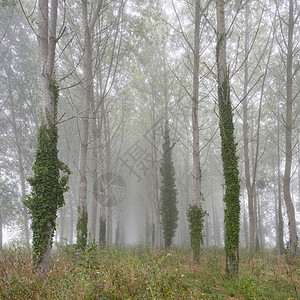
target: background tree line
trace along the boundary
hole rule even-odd
[[[223,197],[226,191],[221,156],[221,139],[219,134],[218,67],[216,55],[218,51],[218,34],[216,6],[220,2],[138,1],[126,0],[117,2],[103,1],[87,1],[59,2],[57,10],[54,71],[59,90],[58,114],[56,123],[59,133],[59,156],[70,168],[69,190],[65,195],[65,205],[58,210],[57,229],[53,238],[61,243],[78,241],[83,247],[89,240],[104,244],[141,243],[159,247],[163,246],[162,206],[160,168],[167,127],[169,131],[176,180],[178,220],[173,244],[189,244],[189,228],[186,212],[191,203],[208,212],[204,217],[204,245],[224,245],[224,210]],[[275,247],[280,254],[284,247],[289,247],[295,260],[298,240],[300,206],[299,129],[299,6],[294,0],[276,1],[233,1],[225,4],[226,61],[223,67],[229,79],[240,184],[240,241],[252,254],[260,248]],[[27,178],[31,177],[40,118],[43,110],[40,104],[43,93],[40,63],[38,52],[39,22],[36,15],[40,7],[29,2],[2,1],[0,42],[1,64],[0,78],[1,200],[0,224],[4,231],[13,230],[15,241],[30,242],[28,211],[22,203],[30,189]],[[112,184],[114,177],[116,173],[125,180],[126,186],[116,192],[116,187],[123,187],[119,182]]]

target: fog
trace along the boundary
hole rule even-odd
[[[137,1],[129,0],[102,6],[91,31],[90,63],[92,78],[86,76],[87,58],[82,15],[74,12],[82,10],[80,2],[60,3],[57,28],[60,36],[56,46],[54,74],[59,88],[58,110],[56,124],[59,133],[58,156],[71,170],[64,206],[58,209],[54,239],[54,246],[77,243],[79,208],[86,203],[88,216],[88,242],[100,244],[101,219],[105,221],[105,243],[109,245],[140,245],[164,249],[164,226],[162,219],[163,158],[167,130],[170,136],[171,158],[174,167],[176,202],[178,217],[172,243],[176,247],[190,247],[190,240],[187,210],[193,203],[194,178],[193,171],[193,125],[192,121],[193,73],[194,5],[177,1]],[[287,29],[280,18],[274,18],[275,11],[287,20],[289,11],[283,6],[278,8],[272,1],[251,2],[247,6],[227,2],[225,10],[228,33],[227,50],[235,141],[237,149],[240,189],[240,246],[249,248],[251,213],[255,215],[255,235],[257,248],[278,249],[280,232],[285,246],[290,242],[284,187],[286,160],[286,72],[287,64],[286,49]],[[27,21],[18,3],[2,2],[0,9],[0,200],[2,240],[3,246],[32,244],[32,237],[30,213],[22,202],[33,189],[27,180],[33,175],[38,132],[43,112],[43,90],[37,37],[33,29],[37,30],[36,9],[30,1],[23,1],[25,12],[34,11]],[[198,126],[201,179],[201,207],[208,213],[204,218],[204,247],[224,247],[224,205],[223,198],[225,193],[219,124],[216,53],[215,5],[203,6],[200,24],[200,56]],[[299,22],[294,24],[294,47],[292,69],[292,150],[290,188],[298,235],[300,231],[300,194],[299,49],[300,29]],[[91,23],[96,4],[88,1],[88,19]],[[253,199],[249,200],[246,167],[249,173]],[[248,166],[245,162],[245,127],[247,132]],[[244,20],[248,11],[249,17],[247,30]],[[93,98],[87,99],[87,94],[93,90]]]

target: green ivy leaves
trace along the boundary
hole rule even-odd
[[[203,234],[204,222],[204,218],[207,214],[200,206],[200,208],[195,205],[189,205],[189,207],[187,211],[187,217],[189,224],[191,243],[191,245],[193,252],[194,259],[197,261],[199,260],[200,248],[200,244],[203,243]]]
[[[43,119],[39,129],[38,138],[38,144],[33,169],[35,175],[27,180],[32,187],[32,191],[23,202],[28,207],[32,222],[31,226],[33,233],[33,259],[36,264],[40,262],[47,247],[48,241],[52,238],[56,225],[57,210],[64,204],[64,200],[63,193],[68,190],[67,183],[71,172],[67,166],[58,159],[58,151],[57,149],[58,135],[56,124],[51,125],[47,129]],[[55,104],[55,112],[57,112],[58,92],[58,87],[56,83],[50,84],[52,98]]]

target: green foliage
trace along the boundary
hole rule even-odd
[[[88,218],[88,214],[86,210],[81,210],[78,206],[78,214],[77,227],[76,225],[77,231],[77,247],[83,250],[86,247],[87,243],[87,234],[88,234],[87,230]]]
[[[257,280],[255,277],[251,276],[245,276],[238,281],[238,284],[242,294],[245,295],[246,299],[262,299],[262,294],[260,290],[257,285]]]
[[[170,144],[170,140],[169,131],[167,127],[165,131],[163,150],[163,155],[160,166],[161,184],[160,191],[161,189],[161,213],[162,221],[163,235],[165,242],[165,247],[169,248],[172,243],[172,238],[174,237],[177,226],[178,214],[177,206],[177,202],[176,195],[177,197],[177,192],[175,184],[175,170],[172,159],[172,148]]]
[[[9,7],[16,6],[17,2],[16,0],[1,0],[1,2],[0,6],[4,8],[7,7]]]
[[[34,262],[39,263],[42,259],[48,242],[50,238],[52,244],[52,239],[56,224],[57,211],[64,203],[63,193],[68,190],[67,184],[70,173],[69,168],[58,159],[58,152],[57,148],[58,136],[57,126],[51,123],[50,128],[47,128],[43,119],[38,132],[38,143],[36,153],[34,166],[33,167],[34,177],[27,179],[32,187],[32,191],[23,202],[28,207],[32,220],[31,226],[33,233],[33,251]],[[52,94],[52,98],[57,107],[58,95],[58,87],[54,82],[51,86]],[[66,173],[61,177],[60,172]]]
[[[240,272],[239,278],[227,278],[222,268],[225,258],[223,249],[203,249],[203,257],[201,257],[201,264],[195,264],[190,258],[188,252],[173,248],[168,254],[164,251],[152,251],[148,248],[102,248],[98,248],[92,245],[86,248],[79,261],[75,249],[69,249],[70,245],[59,251],[52,254],[51,270],[42,277],[37,277],[32,269],[29,252],[19,248],[7,250],[0,253],[0,299],[75,299],[126,299],[263,299],[298,299],[285,269],[285,258],[269,254],[266,258],[266,253],[257,261],[255,256],[250,269],[248,254],[241,251],[241,255]],[[295,284],[300,285],[300,270],[295,270]],[[260,272],[262,263],[264,267],[264,272]]]
[[[240,220],[240,203],[239,199],[240,189],[238,163],[238,159],[236,155],[236,144],[234,140],[234,133],[233,116],[230,98],[229,76],[225,70],[222,70],[219,65],[218,69],[220,73],[224,71],[224,82],[219,83],[218,92],[219,116],[219,124],[221,140],[221,148],[223,169],[225,184],[225,190],[224,201],[226,205],[224,217],[225,227],[225,241],[226,263],[226,270],[228,274],[233,275],[237,273],[238,269],[238,263],[239,259],[238,254],[239,240]],[[220,43],[222,42],[223,37],[221,37],[217,45],[217,62],[218,60]]]
[[[208,214],[202,209],[202,207],[199,208],[195,205],[190,205],[187,211],[187,217],[189,224],[190,233],[191,247],[192,247],[194,260],[199,261],[200,250],[200,246],[203,241],[204,216]]]
[[[100,225],[99,238],[99,242],[101,246],[105,246],[106,244],[106,220],[101,217],[100,218]]]

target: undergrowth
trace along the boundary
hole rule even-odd
[[[51,269],[42,277],[36,275],[33,270],[33,266],[30,252],[24,248],[18,248],[6,250],[0,253],[0,299],[127,299],[297,299],[295,287],[300,287],[300,268],[289,266],[288,271],[285,257],[280,257],[268,252],[258,254],[251,260],[245,250],[241,250],[239,278],[227,278],[225,271],[225,255],[223,250],[216,248],[202,249],[200,255],[200,264],[195,264],[191,258],[188,249],[172,249],[168,252],[139,247],[129,248],[99,248],[94,245],[89,245],[83,253],[77,255],[75,247],[68,245],[53,251],[51,261]]]

